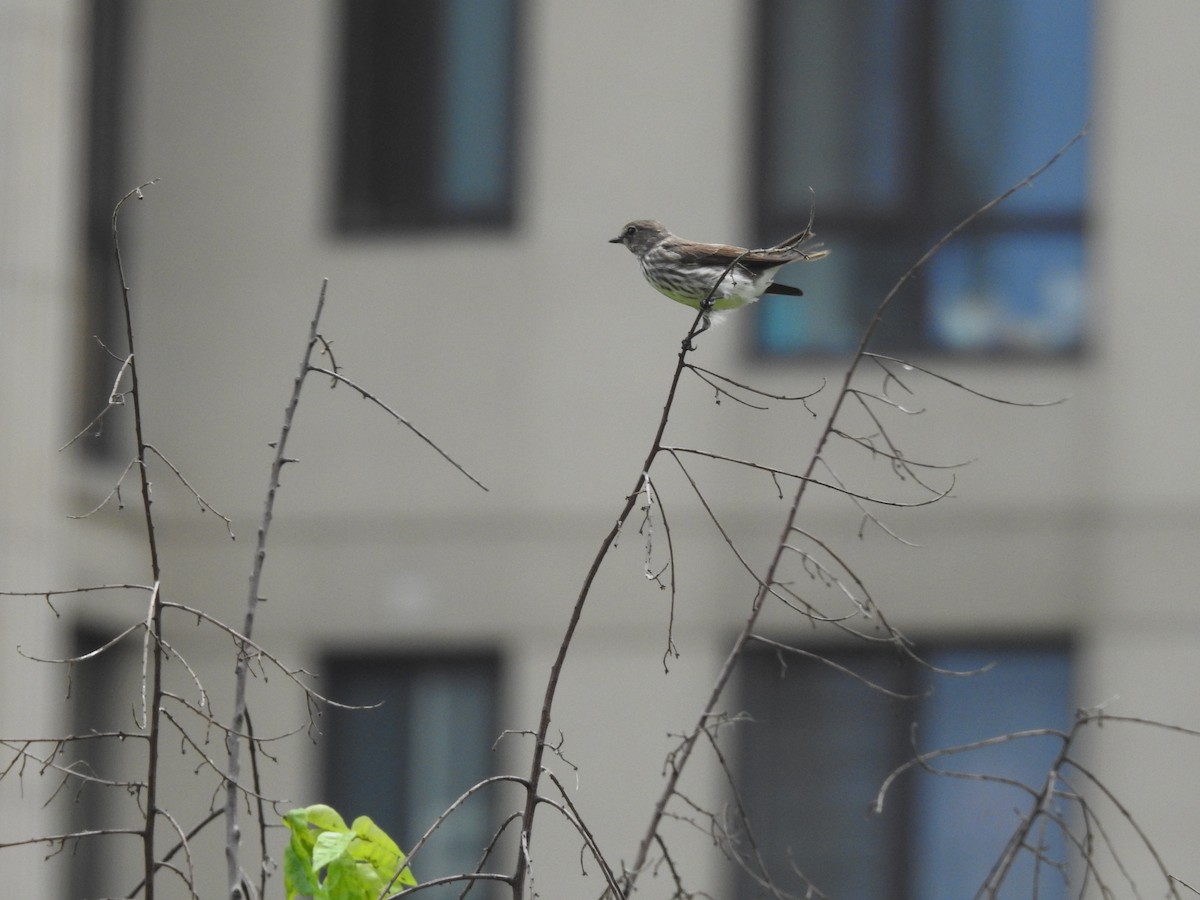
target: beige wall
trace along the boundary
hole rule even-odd
[[[238,619],[273,441],[322,277],[331,279],[324,326],[347,373],[393,403],[491,488],[485,495],[350,393],[313,383],[301,409],[272,539],[258,636],[301,665],[330,647],[495,644],[504,652],[510,690],[501,718],[507,728],[533,727],[550,658],[582,574],[643,462],[687,316],[646,288],[624,250],[605,243],[628,218],[653,214],[689,236],[748,240],[748,17],[743,3],[525,3],[519,224],[510,234],[351,241],[330,235],[328,209],[335,72],[332,4],[223,2],[145,4],[137,32],[130,182],[162,178],[125,216],[150,438],[235,523],[236,544],[162,471],[155,490],[172,598]],[[1195,171],[1198,6],[1181,2],[1100,3],[1092,138],[1092,343],[1083,358],[1060,363],[940,363],[940,371],[1003,397],[1071,400],[1051,409],[1015,411],[932,391],[936,406],[913,440],[939,459],[980,458],[962,474],[952,503],[887,519],[926,549],[909,551],[876,536],[854,550],[892,620],[910,635],[1063,633],[1080,638],[1079,703],[1200,726],[1196,695],[1200,365],[1197,361],[1200,207]],[[654,791],[668,732],[688,727],[752,587],[710,532],[676,473],[661,472],[681,554],[676,640],[685,657],[663,676],[664,596],[642,580],[640,543],[630,534],[605,569],[568,667],[559,709],[569,757],[581,766],[579,802],[615,855],[630,858]],[[0,174],[33,231],[3,222],[5,377],[0,383],[5,581],[140,580],[147,576],[72,531],[70,561],[57,553],[58,498],[81,474],[53,450],[70,431],[70,366],[61,349],[73,316],[70,169],[72,85],[60,58],[52,101],[22,108],[41,136]],[[1200,817],[1188,767],[1156,736],[1107,729],[1090,745],[1089,762],[1122,792],[1164,855],[1192,880]],[[689,389],[672,430],[678,441],[786,466],[814,445],[816,424],[800,409],[765,418]],[[745,359],[738,321],[706,336],[696,360],[738,378],[793,392],[838,374],[836,361],[764,366]],[[754,560],[763,560],[784,513],[769,483],[737,477],[712,485]],[[312,802],[316,753],[301,741],[287,751],[305,762],[280,768],[277,791]],[[577,865],[573,840],[560,867],[540,866],[542,895],[563,897]],[[303,704],[275,680],[271,726],[295,726]],[[50,22],[49,54],[72,55],[70,16]],[[43,725],[0,699],[4,734]],[[832,501],[813,506],[822,526],[853,535]],[[113,474],[92,470],[73,501],[103,494]],[[220,665],[229,647],[218,641],[194,645],[196,658]],[[7,605],[0,666],[8,665],[17,613]],[[713,865],[710,851],[696,847],[696,872]],[[39,617],[43,646],[61,625]],[[130,509],[122,520],[131,542],[140,524]],[[125,540],[111,523],[96,540]]]
[[[0,438],[0,576],[4,589],[17,590],[53,584],[62,568],[67,531],[63,524],[65,459],[54,452],[69,436],[66,413],[75,370],[66,343],[76,309],[73,289],[77,185],[73,159],[78,111],[76,59],[78,26],[72,3],[8,0],[0,4],[0,226]],[[53,711],[60,707],[65,681],[17,655],[17,645],[30,654],[61,657],[64,646],[61,624],[40,599],[1,598],[0,607],[0,737],[52,734],[61,727]],[[40,808],[50,791],[34,777],[19,782],[11,773],[0,785],[0,842],[56,830],[59,822]],[[4,850],[5,891],[17,896],[47,897],[53,880],[41,847]]]

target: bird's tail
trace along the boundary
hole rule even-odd
[[[810,218],[804,230],[784,240],[764,252],[790,255],[792,259],[816,260],[827,256],[829,251],[820,244],[812,244],[807,247],[803,246],[815,237],[815,233],[812,228],[815,217],[815,194],[814,201],[810,208]]]

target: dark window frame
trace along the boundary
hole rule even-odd
[[[136,11],[132,0],[90,0],[86,6],[88,29],[86,100],[83,134],[83,155],[80,161],[84,188],[82,217],[83,299],[79,401],[79,417],[88,422],[105,408],[126,347],[120,324],[121,290],[113,250],[112,221],[115,206],[129,187],[121,183],[125,176],[128,141],[129,68]],[[93,434],[81,442],[82,453],[96,460],[114,456],[120,443],[116,421],[106,418],[98,424]],[[108,347],[108,353],[97,343],[97,339]]]
[[[797,676],[794,667],[807,664],[869,694],[864,696],[887,710],[887,714],[904,725],[896,728],[881,756],[891,756],[896,766],[913,758],[911,723],[920,715],[929,679],[958,677],[931,673],[925,666],[914,663],[886,646],[868,646],[840,641],[824,644],[808,644],[798,641],[793,644],[815,654],[815,659],[796,658],[766,647],[750,650],[751,659],[742,665],[737,687],[738,709],[749,711],[752,721],[739,725],[731,755],[734,761],[733,773],[760,852],[767,853],[771,840],[762,821],[754,821],[756,799],[750,794],[755,774],[780,789],[768,766],[745,759],[745,745],[754,738],[744,730],[760,723],[767,724],[761,713],[755,716],[753,699],[746,693],[756,685],[748,676],[749,666],[760,666],[758,676],[785,669],[789,678]],[[918,900],[913,895],[917,856],[918,793],[915,778],[924,776],[915,769],[891,784],[881,827],[893,829],[888,875],[891,900]],[[1032,636],[999,636],[994,638],[950,633],[918,644],[915,652],[925,661],[946,653],[977,653],[1014,654],[1022,652],[1062,653],[1068,667],[1068,691],[1073,697],[1076,691],[1077,643],[1068,633],[1053,632]],[[912,699],[906,700],[887,697],[850,675],[826,668],[825,660],[859,674],[870,671],[862,662],[888,663],[897,679],[884,682],[883,687]],[[731,897],[756,896],[747,877],[737,868],[733,869],[728,892]],[[918,748],[923,751],[933,749],[917,733]],[[941,765],[952,769],[959,765],[953,757]],[[780,875],[779,860],[774,860],[773,874]],[[796,886],[783,881],[781,888],[794,890]],[[803,871],[803,859],[794,862]],[[969,755],[962,758],[971,769]],[[869,804],[862,804],[864,818]]]
[[[488,756],[488,775],[498,774],[491,746],[500,733],[501,707],[505,700],[505,667],[502,655],[497,649],[448,648],[443,650],[383,651],[330,650],[323,655],[321,670],[325,675],[323,693],[336,702],[369,705],[386,698],[355,697],[347,689],[346,675],[352,670],[373,677],[419,676],[432,672],[458,672],[469,671],[487,676],[491,687],[491,702],[487,721],[480,726],[489,738],[485,746],[464,748],[464,752],[476,752]],[[336,760],[338,735],[349,718],[406,712],[385,707],[377,709],[350,709],[331,707],[325,711],[320,764],[321,797],[340,812],[348,823],[360,815],[368,815],[406,851],[433,821],[409,821],[405,813],[388,807],[378,781],[372,782],[372,799],[379,798],[373,808],[342,808],[343,780],[355,780],[355,773],[338,770]],[[476,809],[484,807],[489,829],[495,825],[499,808],[493,791],[481,791],[468,801]],[[491,889],[484,883],[472,890],[482,897],[491,897]],[[446,896],[456,896],[462,886],[452,886]],[[421,874],[421,861],[415,863],[416,873]],[[367,728],[370,722],[360,719],[358,723]],[[466,790],[472,783],[464,783],[461,790]],[[470,851],[477,854],[482,845]]]
[[[437,193],[436,185],[439,168],[438,126],[444,123],[436,98],[445,70],[437,50],[439,41],[430,35],[441,35],[448,6],[435,0],[342,0],[338,26],[340,60],[335,104],[336,154],[332,216],[334,231],[346,237],[406,234],[417,232],[465,230],[507,230],[515,225],[518,169],[518,102],[521,82],[521,0],[505,0],[509,5],[508,41],[503,51],[509,76],[501,92],[506,110],[500,152],[504,183],[494,204],[470,210],[456,210]],[[410,86],[419,79],[426,89],[413,91]],[[403,178],[394,177],[403,166]]]
[[[959,204],[939,194],[936,173],[938,151],[937,72],[937,8],[947,0],[907,0],[902,37],[898,39],[904,58],[904,148],[899,164],[903,189],[891,204],[855,209],[824,199],[815,185],[816,232],[836,254],[838,240],[901,248],[907,263],[891,272],[892,283],[931,246],[978,207],[979,203]],[[774,35],[772,14],[779,4],[794,0],[757,0],[754,28],[753,115],[752,169],[747,184],[752,201],[752,220],[756,236],[764,246],[798,230],[809,219],[810,206],[782,206],[771,201],[772,136],[777,125],[769,86],[782,82],[778,57],[771,51]],[[919,268],[893,302],[872,344],[873,349],[921,356],[1052,361],[1077,359],[1086,353],[1088,341],[1086,322],[1072,345],[1054,350],[1026,350],[1008,345],[995,348],[957,349],[927,335],[930,312],[930,266]],[[959,234],[956,240],[1035,234],[1078,235],[1086,247],[1089,226],[1088,199],[1086,192],[1078,209],[1068,213],[1013,211],[1002,204]],[[783,361],[844,354],[844,349],[833,350],[798,346],[785,353],[765,349],[759,320],[749,334],[749,353],[758,359]],[[885,294],[856,299],[855,306],[873,312]],[[803,284],[803,266],[797,266],[796,283]],[[1047,145],[1046,157],[1057,148]],[[1042,160],[1031,160],[1030,169]]]

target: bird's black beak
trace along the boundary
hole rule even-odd
[[[607,241],[610,243],[623,243],[623,236],[618,236]]]

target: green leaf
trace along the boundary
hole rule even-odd
[[[284,854],[283,869],[287,900],[292,900],[297,895],[311,896],[315,894],[318,884],[312,869],[312,849],[316,838],[302,817],[292,817],[290,813],[283,818],[292,833]]]
[[[356,836],[348,832],[325,831],[317,836],[312,855],[312,867],[314,872],[318,872],[323,868],[344,855]]]
[[[321,804],[316,804],[300,810],[291,811],[304,813],[308,823],[320,830],[345,832],[349,831],[342,817],[331,807]]]
[[[284,880],[288,900],[303,896],[321,900],[373,900],[394,877],[400,886],[416,886],[418,882],[406,864],[406,856],[396,843],[367,816],[355,818],[352,828],[348,828],[340,815],[329,806],[317,804],[304,808],[293,809],[284,815],[283,820],[291,834],[284,856]]]
[[[359,839],[350,846],[350,854],[356,859],[369,863],[385,884],[403,867],[398,880],[399,885],[414,886],[418,883],[411,871],[405,866],[406,856],[392,839],[367,816],[360,816],[353,821],[352,830]]]
[[[305,896],[313,896],[319,887],[312,871],[310,858],[303,858],[292,850],[290,844],[284,855],[283,870],[287,900],[291,900],[298,895]]]
[[[375,900],[381,890],[382,885],[368,867],[357,864],[347,856],[332,862],[327,871],[325,886],[333,900]]]
[[[369,817],[364,815],[356,818],[351,826],[351,830],[354,834],[367,841],[377,844],[380,848],[389,852],[397,858],[403,858],[404,855],[397,844],[380,828]]]

